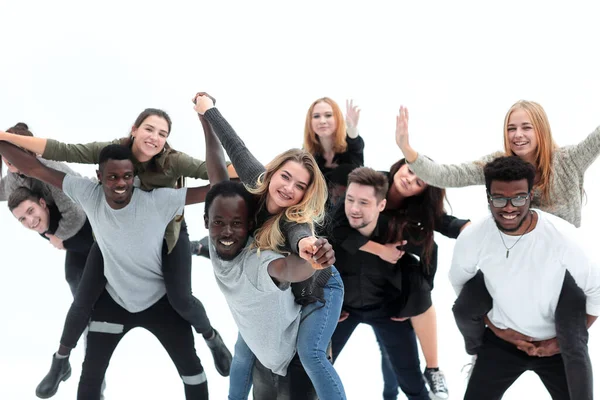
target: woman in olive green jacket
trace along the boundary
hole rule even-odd
[[[97,164],[100,152],[107,144],[118,143],[130,146],[135,159],[133,160],[139,185],[142,190],[151,190],[155,188],[183,186],[183,177],[208,179],[205,162],[174,150],[166,142],[171,130],[171,120],[167,113],[161,110],[149,108],[143,111],[134,123],[129,137],[108,142],[95,142],[84,144],[66,144],[50,139],[20,136],[0,131],[0,140],[4,140],[41,155],[44,159],[76,163]],[[189,238],[185,222],[182,215],[176,217],[167,228],[163,245],[163,275],[169,300],[176,311],[194,327],[197,332],[203,335],[213,355],[217,371],[224,376],[228,376],[232,357],[218,333],[212,327],[201,302],[192,295],[191,284],[191,258]],[[102,255],[96,243],[90,251],[81,283],[67,316],[58,353],[54,355],[51,370],[37,388],[41,395],[54,395],[61,380],[66,377],[64,373],[68,357],[88,323],[92,308],[107,283],[104,276]]]

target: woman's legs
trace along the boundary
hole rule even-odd
[[[48,373],[36,388],[36,395],[41,398],[49,398],[55,394],[61,381],[68,379],[71,373],[71,369],[68,357],[87,326],[94,306],[105,287],[106,281],[104,274],[103,258],[97,243],[94,243],[86,260],[85,267],[72,304],[67,314],[58,352],[53,356],[51,368]]]
[[[332,336],[336,328],[341,311],[344,292],[342,281],[337,270],[332,266],[331,271],[332,275],[324,289],[325,306],[319,302],[304,306],[302,311],[303,317],[298,334],[298,354],[306,372],[310,378],[320,399],[346,399],[342,382],[330,361],[327,358],[327,349]]]

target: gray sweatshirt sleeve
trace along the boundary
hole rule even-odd
[[[79,232],[85,223],[87,216],[81,207],[67,196],[63,191],[51,185],[43,183],[44,187],[44,192],[50,195],[54,203],[61,214],[61,219],[59,220],[58,227],[54,234],[55,236],[64,241],[72,237]],[[40,159],[42,163],[50,167],[63,172],[67,174],[80,176],[65,164],[57,162]]]
[[[576,165],[580,172],[584,173],[591,164],[597,158],[600,153],[600,125],[579,144],[571,146],[566,146],[562,148]]]
[[[488,155],[479,160],[460,164],[438,164],[426,156],[419,154],[416,160],[409,165],[411,169],[417,176],[428,184],[434,186],[441,188],[452,187],[461,187],[475,185],[480,185],[485,183],[483,168],[487,163],[495,158],[504,155],[500,152],[496,152]]]
[[[0,201],[7,201],[9,196],[8,183],[9,185],[8,179],[9,181],[9,175],[6,175],[1,178],[0,183]]]
[[[226,121],[217,108],[210,108],[203,116],[209,121],[233,165],[242,182],[251,186],[255,186],[258,178],[266,169],[252,154],[247,148],[245,144],[228,122]]]

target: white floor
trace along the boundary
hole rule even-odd
[[[0,399],[14,400],[35,399],[35,387],[48,370],[52,354],[56,349],[66,311],[70,303],[70,294],[63,278],[62,254],[24,228],[0,232],[0,243],[3,243],[3,275],[0,281],[2,327],[0,338],[3,350],[0,359]],[[165,351],[149,333],[141,329],[130,332],[119,346],[108,370],[106,400],[153,399],[183,399],[182,383]],[[438,311],[440,361],[447,378],[452,399],[461,399],[465,388],[465,375],[459,371],[469,359],[463,351],[462,342],[451,315],[450,308],[455,296],[446,278],[453,241],[443,238],[437,238],[440,248],[440,264],[434,292],[434,301]],[[349,399],[381,399],[382,383],[379,352],[371,328],[362,325],[354,334],[336,363]],[[213,324],[221,333],[228,345],[232,348],[236,337],[236,329],[223,298],[215,283],[209,260],[194,257],[193,282],[195,295],[204,302]],[[197,351],[206,370],[211,399],[225,399],[229,382],[215,371],[209,351],[201,337],[197,336]],[[534,374],[524,374],[506,394],[505,399],[551,399],[538,379]],[[54,399],[75,399],[83,356],[81,342],[71,357],[73,373],[70,379],[62,384]],[[597,370],[600,354],[597,344],[598,335],[593,329],[590,349]],[[189,221],[200,221],[201,207],[189,209],[187,216]],[[206,231],[192,222],[192,236],[198,237]],[[2,206],[0,216],[3,221],[11,217]]]

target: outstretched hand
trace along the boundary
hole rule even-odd
[[[405,106],[401,106],[399,110],[399,114],[396,118],[396,135],[395,133],[396,143],[403,152],[409,145],[409,140],[408,127],[409,115],[408,110]]]
[[[350,100],[346,100],[346,124],[348,129],[356,129],[359,121],[360,113],[360,108],[354,105],[352,99],[348,99]]]
[[[299,250],[299,256],[305,260],[311,263],[314,269],[324,269],[334,264],[335,260],[335,253],[331,245],[326,238],[318,238],[312,237],[306,237],[300,240],[298,244]]]
[[[216,99],[205,92],[198,92],[191,101],[195,104],[194,109],[199,115],[203,115],[209,109],[214,107],[216,103]]]

